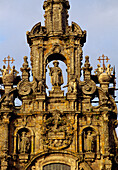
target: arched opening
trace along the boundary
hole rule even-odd
[[[61,86],[61,90],[64,90],[64,94],[66,94],[67,90],[67,86],[66,88],[62,88],[66,85],[67,85],[68,79],[67,81],[68,74],[67,76],[67,71],[66,58],[63,56],[59,54],[54,54],[50,55],[47,59],[46,64],[46,72],[47,70],[46,75],[46,84],[48,87],[47,92],[46,90],[47,94],[48,95],[49,95],[49,91],[53,90],[52,89],[51,76],[50,78],[49,72],[50,74],[50,69],[48,68],[54,67],[53,63],[56,59],[59,63],[58,67],[62,70],[60,71],[62,71],[63,83]]]
[[[94,97],[91,101],[92,106],[99,106],[99,99],[96,95],[95,98]]]
[[[66,64],[67,64],[67,60],[66,59],[63,55],[58,53],[54,53],[54,54],[49,55],[46,60],[46,62],[47,64],[54,60],[60,60]]]
[[[43,166],[43,170],[71,170],[71,167],[69,165],[58,163],[54,163],[50,164]]]
[[[22,101],[17,97],[16,99],[15,97],[14,103],[16,107],[20,107],[22,105]]]

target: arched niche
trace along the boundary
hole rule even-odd
[[[69,56],[65,53],[64,54],[60,53],[59,53],[50,52],[46,54],[44,58],[44,66],[43,64],[44,68],[43,66],[44,70],[44,79],[46,79],[46,67],[51,61],[58,60],[64,62],[67,68],[67,77],[69,81],[70,73],[70,60]]]
[[[96,133],[94,129],[90,127],[88,127],[84,129],[82,133],[82,151],[85,152],[92,152],[96,153],[97,151],[97,138]]]
[[[97,128],[92,126],[85,126],[82,128],[81,129],[79,133],[79,143],[82,145],[79,145],[79,150],[81,153],[84,152],[89,152],[94,152],[98,154],[100,151],[100,144],[99,133]],[[85,144],[87,144],[87,141],[90,145],[92,146],[88,146],[87,146],[88,148],[85,149],[85,146],[86,148]],[[90,148],[88,147],[93,147],[94,148],[91,148],[91,151],[90,150]],[[92,145],[92,143],[90,144],[91,143],[89,142],[93,142],[93,146]],[[85,142],[85,138],[87,139]],[[87,138],[88,136],[88,140]],[[88,149],[89,151],[87,151]]]
[[[57,53],[52,53],[54,54],[50,54],[46,59],[46,64],[47,64],[52,61],[55,60],[60,60],[66,64],[67,66],[67,60],[64,56],[64,55]]]
[[[56,59],[59,63],[59,67],[61,68],[64,82],[64,84],[60,86],[62,87],[66,85],[67,85],[68,80],[67,63],[66,59],[63,55],[56,53],[55,54],[51,54],[51,55],[47,57],[46,64],[46,78],[45,76],[46,80],[46,84],[49,88],[47,91],[47,92],[51,90],[52,89],[51,78],[49,75],[49,71],[48,66],[50,67],[54,67],[53,63]],[[62,88],[64,89],[60,88],[65,91],[65,94],[67,92],[67,88]]]
[[[14,154],[20,154],[24,153],[29,154],[31,153],[32,155],[34,151],[33,147],[34,143],[34,134],[32,130],[30,129],[32,128],[26,127],[19,127],[18,129],[17,127],[14,133]],[[26,145],[27,146],[24,146],[24,142]],[[20,148],[23,147],[25,148]],[[20,146],[21,145],[23,146]]]

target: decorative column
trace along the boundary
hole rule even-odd
[[[5,91],[4,97],[5,95],[3,102],[1,104],[1,113],[2,117],[1,124],[2,131],[0,132],[1,134],[0,133],[1,140],[0,138],[2,146],[1,147],[2,158],[1,159],[1,170],[5,170],[8,169],[8,161],[9,155],[8,156],[9,145],[8,147],[9,140],[9,136],[8,138],[9,132],[9,124],[10,118],[13,113],[14,97],[14,93],[12,92],[13,88],[13,84],[18,72],[18,71],[15,70],[15,66],[12,67],[11,72],[9,66],[6,70],[6,67],[4,66],[3,65],[2,76],[3,74],[2,79]],[[10,74],[9,72],[10,70]]]
[[[8,132],[9,118],[10,120],[9,112],[5,112],[4,111],[3,116],[2,125],[3,123],[2,130],[2,134],[0,136],[1,136],[1,140],[3,145],[1,150],[2,150],[1,166],[1,170],[7,170],[8,168],[8,159],[10,156],[8,154],[8,139],[9,141],[8,136],[9,132]]]
[[[104,134],[104,143],[105,155],[108,156],[109,156],[110,147],[109,142],[109,118],[107,114],[107,113],[108,112],[104,113],[103,117],[104,116],[103,128]]]

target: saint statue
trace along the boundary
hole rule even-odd
[[[26,132],[22,132],[22,134],[20,138],[18,135],[19,140],[18,138],[18,149],[20,153],[28,153],[28,152],[30,148],[30,141],[28,137]]]
[[[86,142],[87,142],[87,151],[90,152],[92,151],[92,145],[93,139],[92,138],[91,131],[88,131]]]
[[[93,135],[91,131],[88,131],[86,135],[84,141],[85,139],[85,146],[84,147],[86,148],[84,148],[86,152],[93,152],[94,150],[95,142],[95,138],[94,140],[95,136],[94,133]]]
[[[53,63],[54,67],[49,67],[48,65],[48,67],[50,71],[49,75],[51,76],[51,82],[53,86],[61,86],[64,82],[63,83],[63,78],[62,71],[60,67],[58,67],[59,63],[56,59]]]

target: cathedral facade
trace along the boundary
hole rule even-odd
[[[90,64],[89,56],[85,56],[85,62],[82,68],[83,53],[82,48],[86,40],[86,32],[81,29],[79,25],[74,22],[73,21],[71,26],[68,25],[68,11],[70,7],[68,0],[45,0],[43,7],[45,11],[45,26],[41,26],[40,22],[33,27],[30,32],[27,32],[27,41],[31,50],[31,68],[29,66],[26,55],[24,58],[24,62],[21,68],[22,76],[19,77],[14,65],[10,70],[4,66],[0,71],[2,72],[2,77],[0,77],[0,84],[4,87],[0,89],[0,158],[0,164],[1,170],[94,170],[118,170],[118,140],[115,129],[118,125],[117,118],[117,107],[115,101],[115,70],[110,64],[101,66],[99,63],[93,75],[92,72],[93,69]],[[52,88],[47,96],[48,84],[47,86],[46,74],[48,68]],[[66,75],[63,74],[63,69],[60,68],[60,61],[66,64]],[[22,101],[22,105],[18,107],[14,102],[16,98]],[[99,60],[108,60],[108,58],[103,55]],[[67,76],[67,84],[63,86],[65,80],[65,76]],[[64,94],[64,88],[68,89],[65,96]],[[49,66],[49,62],[53,62],[53,67]],[[83,81],[79,78],[83,76]],[[30,81],[30,76],[34,78]],[[32,73],[32,75],[30,75],[30,69]]]

